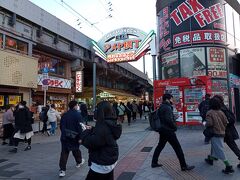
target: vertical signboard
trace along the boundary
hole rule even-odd
[[[161,57],[162,67],[162,79],[166,79],[179,77],[179,64],[178,55],[178,51],[173,51],[175,52],[172,52],[165,54]]]
[[[185,49],[180,51],[181,70],[181,76],[183,77],[187,77],[202,76],[206,75],[206,71],[205,56],[205,51],[203,47],[199,47],[201,48],[193,48]]]
[[[0,107],[3,106],[4,106],[4,96],[0,95]]]
[[[162,51],[170,50],[171,46],[170,29],[170,22],[169,7],[165,7],[159,12],[159,16],[158,21],[159,27],[158,32],[159,30],[159,49]]]
[[[76,92],[78,93],[82,92],[83,89],[82,86],[83,81],[82,83],[83,75],[82,71],[77,71],[76,74],[76,82],[75,80],[76,84]]]
[[[226,63],[225,50],[224,48],[212,47],[208,47],[207,50],[208,68],[208,74],[210,77],[217,78],[227,78],[227,70]]]

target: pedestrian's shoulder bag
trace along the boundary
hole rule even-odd
[[[159,109],[156,110],[150,113],[149,118],[150,127],[154,130],[154,131],[159,132],[162,127],[161,121],[159,116],[158,113]]]
[[[212,138],[214,136],[214,132],[213,127],[206,127],[203,132],[204,136],[208,138]]]
[[[79,133],[68,128],[68,122],[66,119],[66,123],[65,134],[66,138],[71,139],[76,139],[76,137],[77,137]]]

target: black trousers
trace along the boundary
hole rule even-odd
[[[24,141],[26,141],[28,144],[28,146],[31,146],[31,138],[30,138],[26,140],[27,139],[23,140],[16,138],[14,138],[14,143],[15,147],[18,147],[19,143],[19,142]]]
[[[102,174],[95,172],[94,171],[90,169],[86,178],[86,180],[114,180],[114,171],[113,169],[110,173],[106,174]]]
[[[171,145],[175,152],[178,158],[181,167],[186,167],[187,164],[186,163],[184,155],[180,144],[175,133],[170,131],[159,132],[160,135],[159,142],[154,152],[153,156],[152,163],[156,163],[158,162],[158,158],[161,152],[165,146],[168,141],[170,145]]]
[[[136,114],[138,113],[134,112],[133,111],[133,116],[132,114],[133,120],[136,120]]]
[[[12,143],[13,138],[13,134],[15,130],[14,129],[13,125],[10,123],[8,124],[3,125],[3,141],[4,141],[9,138],[9,142],[10,140]]]
[[[132,123],[131,122],[131,113],[128,113],[127,116],[128,124]]]
[[[60,159],[59,164],[60,170],[66,171],[66,166],[68,158],[70,151],[68,149],[64,149],[62,148]],[[76,163],[76,164],[80,164],[82,161],[82,157],[81,152],[78,148],[77,150],[73,150],[72,153],[75,159]]]
[[[43,124],[42,133],[47,132],[47,122],[43,122]]]
[[[225,142],[234,153],[238,158],[240,161],[240,150],[237,145],[233,138],[229,137],[225,137]]]

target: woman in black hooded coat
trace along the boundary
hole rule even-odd
[[[86,178],[86,180],[97,180],[95,179],[114,180],[114,169],[117,163],[118,158],[119,154],[119,150],[118,145],[116,140],[120,138],[122,131],[121,125],[117,124],[117,120],[115,112],[111,104],[106,101],[101,101],[97,106],[97,110],[96,117],[93,117],[97,120],[96,122],[96,126],[86,130],[82,134],[82,143],[89,151],[89,163],[90,169]]]

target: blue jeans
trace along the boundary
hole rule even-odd
[[[56,122],[50,122],[51,127],[50,132],[51,135],[54,135],[55,133],[56,126]]]

